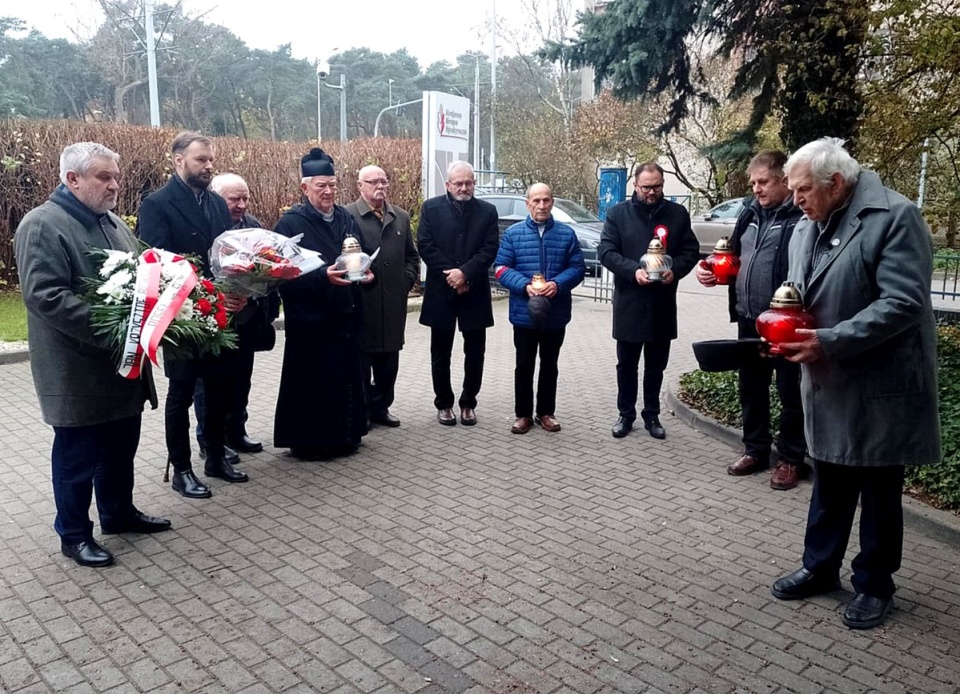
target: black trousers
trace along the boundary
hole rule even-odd
[[[558,373],[558,359],[565,335],[565,328],[546,330],[518,327],[514,326],[514,343],[516,350],[515,385],[515,417],[534,417],[534,394],[533,385],[538,349],[540,357],[540,367],[537,385],[535,413],[538,417],[555,414]]]
[[[386,413],[394,402],[395,396],[395,386],[399,369],[399,350],[390,352],[365,352],[363,358],[365,404],[367,414]]]
[[[808,516],[803,564],[811,572],[828,576],[838,575],[847,547],[858,502],[861,508],[859,532],[860,551],[852,562],[852,583],[856,592],[886,599],[893,595],[895,588],[892,576],[901,566],[903,535],[902,497],[904,478],[904,466],[856,467],[816,461],[814,486]]]
[[[668,362],[671,344],[670,340],[644,343],[623,341],[617,340],[617,376],[618,394],[617,401],[619,416],[627,421],[634,422],[637,416],[636,407],[638,392],[638,373],[641,354],[645,354],[643,380],[643,408],[640,415],[645,419],[656,416],[661,412],[659,398],[663,380],[663,374]]]
[[[191,467],[190,423],[189,411],[194,398],[196,383],[198,379],[203,381],[203,407],[197,407],[197,415],[202,421],[202,432],[208,463],[215,464],[223,459],[225,442],[226,414],[231,400],[234,374],[233,367],[236,350],[223,352],[219,357],[207,356],[192,362],[189,376],[185,375],[170,379],[165,406],[165,436],[169,459],[176,470],[183,470]]]
[[[434,404],[437,409],[453,408],[455,397],[451,384],[451,358],[456,329],[449,330],[433,327],[431,331],[431,366],[432,380],[435,396]],[[463,364],[464,376],[459,403],[460,408],[476,408],[477,396],[481,388],[485,353],[486,329],[462,331],[464,360]]]
[[[51,456],[53,489],[57,512],[54,527],[64,543],[74,544],[92,539],[93,524],[89,517],[89,510],[94,489],[101,524],[120,523],[130,518],[136,510],[133,505],[134,461],[140,438],[141,415],[96,425],[73,427],[54,427],[54,439]]]
[[[234,357],[233,374],[230,381],[230,390],[225,418],[225,432],[227,440],[239,440],[246,436],[247,410],[252,383],[255,352],[251,349],[244,348],[241,341],[241,346],[237,349]],[[195,385],[193,406],[196,419],[196,439],[201,446],[206,446],[203,427],[204,411],[206,401],[203,380],[198,378]]]
[[[739,389],[743,420],[743,440],[745,453],[764,463],[769,463],[772,444],[772,436],[770,430],[770,399],[769,388],[772,375],[776,373],[776,385],[781,404],[780,431],[777,446],[780,458],[790,464],[800,465],[804,463],[806,448],[800,382],[800,364],[789,361],[782,357],[763,357],[758,355],[743,365],[739,371]],[[739,338],[759,338],[754,320],[738,317]]]

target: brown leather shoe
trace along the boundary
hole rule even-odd
[[[544,415],[536,418],[536,423],[540,425],[545,431],[552,432],[559,432],[561,429],[561,425],[553,415]]]
[[[801,467],[803,466],[788,463],[782,460],[778,460],[776,467],[771,477],[770,485],[773,490],[789,490],[798,486],[801,475]]]
[[[477,421],[476,413],[473,408],[466,407],[461,408],[460,421],[462,425],[469,426],[476,425]]]
[[[448,426],[452,426],[456,425],[456,418],[452,409],[450,408],[446,408],[438,410],[437,420],[443,425]]]
[[[534,425],[533,419],[526,417],[518,417],[510,429],[513,434],[524,434],[530,431]]]
[[[751,475],[767,469],[769,465],[764,463],[752,456],[744,454],[741,458],[727,468],[728,474],[735,476],[742,476]]]

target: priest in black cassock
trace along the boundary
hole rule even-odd
[[[301,188],[307,201],[290,208],[278,222],[275,231],[289,237],[303,234],[300,246],[320,252],[327,266],[281,285],[280,292],[284,310],[285,330],[284,358],[275,419],[274,446],[289,449],[294,457],[309,460],[319,460],[348,455],[356,451],[367,431],[364,401],[364,377],[362,359],[364,319],[359,286],[345,278],[346,271],[334,269],[345,238],[352,235],[359,241],[365,252],[369,253],[350,213],[335,203],[337,185],[333,159],[321,149],[315,147],[301,159]],[[368,270],[362,282],[368,284],[375,278]]]

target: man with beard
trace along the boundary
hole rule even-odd
[[[202,275],[212,278],[209,254],[214,238],[233,225],[224,199],[208,189],[213,173],[214,151],[212,141],[198,133],[185,131],[175,136],[171,148],[175,172],[164,188],[150,195],[143,201],[138,218],[137,231],[142,240],[151,246],[183,255],[197,256],[201,261]],[[225,350],[218,356],[206,355],[197,358],[165,359],[164,368],[169,381],[165,410],[165,430],[169,465],[173,466],[172,488],[186,498],[209,498],[212,494],[209,487],[199,481],[192,471],[189,410],[192,403],[197,378],[204,382],[205,406],[202,413],[206,444],[205,475],[236,483],[248,481],[248,476],[234,469],[225,457],[225,416],[233,387],[232,380],[236,355],[235,350]],[[228,312],[238,312],[247,303],[245,298],[227,296],[225,302]]]
[[[746,170],[755,196],[746,203],[738,219],[731,240],[734,253],[741,261],[741,268],[735,282],[729,285],[731,319],[738,323],[738,338],[758,338],[755,319],[769,307],[774,292],[786,279],[788,264],[788,247],[794,228],[803,214],[794,204],[782,170],[787,158],[783,152],[768,150],[757,153]],[[739,392],[743,423],[744,454],[726,469],[733,476],[751,475],[766,470],[770,463],[772,440],[770,429],[770,383],[772,374],[776,372],[776,385],[781,405],[777,463],[770,481],[771,489],[792,490],[809,472],[804,462],[806,446],[804,437],[799,365],[781,357],[765,358],[757,354],[741,364],[739,371]],[[696,268],[695,276],[702,285],[709,287],[716,285],[716,276],[701,262]]]
[[[275,419],[274,446],[290,449],[291,455],[304,460],[322,460],[355,453],[367,431],[364,401],[362,352],[364,320],[360,286],[346,278],[346,270],[335,269],[345,238],[352,237],[369,253],[350,212],[335,203],[337,186],[333,159],[320,148],[314,148],[301,159],[301,190],[307,200],[289,209],[278,222],[275,231],[289,237],[303,234],[300,246],[319,252],[328,265],[323,268],[285,283],[280,288],[285,320],[284,357]],[[373,273],[368,270],[361,283],[373,282]]]
[[[699,259],[699,244],[691,228],[689,215],[685,208],[663,197],[664,171],[655,161],[639,164],[635,172],[633,197],[608,210],[598,249],[599,261],[614,274],[613,335],[617,342],[617,373],[619,418],[612,430],[614,438],[622,438],[630,432],[637,415],[638,371],[641,352],[644,356],[643,407],[641,414],[645,428],[653,438],[664,439],[666,434],[659,419],[660,407],[659,400],[664,371],[668,362],[671,341],[677,337],[677,283],[693,269]],[[660,240],[673,261],[672,269],[664,272],[662,281],[651,281],[639,262],[654,238]]]
[[[96,276],[97,264],[88,251],[93,247],[137,254],[136,238],[122,220],[113,213],[119,188],[119,156],[99,143],[87,142],[67,146],[60,155],[60,184],[47,202],[25,214],[15,234],[14,249],[27,313],[31,368],[43,419],[55,429],[51,458],[54,498],[57,512],[54,526],[61,539],[61,552],[81,566],[97,567],[112,564],[115,557],[93,539],[89,509],[94,488],[102,533],[152,533],[170,529],[170,521],[144,515],[133,505],[134,459],[139,445],[143,404],[148,398],[156,408],[156,395],[148,362],[140,379],[128,379],[118,374],[114,345],[93,330],[90,305],[79,297],[84,291],[84,279]]]
[[[473,167],[466,162],[456,161],[447,170],[446,193],[423,202],[418,229],[418,248],[427,269],[425,291],[419,323],[431,327],[431,367],[438,421],[443,425],[456,425],[453,409],[455,395],[451,385],[450,366],[455,333],[458,326],[463,336],[464,378],[459,403],[461,424],[468,426],[476,425],[477,396],[481,388],[485,351],[486,329],[494,324],[488,273],[497,253],[499,238],[496,207],[474,197],[475,177]]]
[[[412,237],[409,213],[391,204],[387,198],[390,182],[384,170],[377,166],[370,165],[362,168],[358,174],[359,198],[347,206],[369,247],[379,252],[371,268],[377,278],[376,284],[362,294],[365,317],[364,369],[367,414],[370,421],[389,427],[400,426],[400,419],[390,413],[399,366],[399,353],[403,346],[407,309],[407,297],[419,273],[419,258]]]

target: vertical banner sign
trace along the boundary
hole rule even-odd
[[[471,104],[469,99],[463,97],[436,91],[423,92],[422,177],[422,189],[425,200],[445,193],[444,183],[448,165],[455,161],[468,161]]]
[[[467,98],[437,91],[424,91],[423,95],[422,140],[422,188],[424,199],[446,194],[445,184],[447,167],[454,161],[468,161],[471,103]],[[421,260],[421,280],[426,281],[426,266]]]

